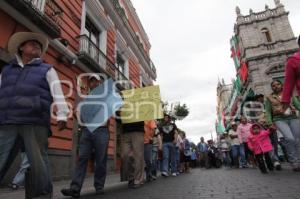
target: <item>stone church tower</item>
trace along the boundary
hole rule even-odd
[[[289,13],[285,9],[284,5],[278,0],[274,0],[276,8],[272,9],[267,5],[265,6],[265,10],[261,12],[254,12],[251,8],[248,15],[243,15],[238,7],[236,8],[237,20],[234,28],[235,34],[239,40],[240,55],[241,61],[247,63],[248,67],[248,79],[244,85],[244,88],[242,93],[242,98],[245,98],[250,90],[254,91],[254,93],[268,95],[271,91],[270,84],[272,80],[277,78],[284,79],[284,68],[287,58],[298,50],[298,46],[296,40],[296,38],[290,25],[288,17]]]

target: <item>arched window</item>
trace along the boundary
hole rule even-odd
[[[266,42],[272,42],[272,38],[270,32],[267,28],[263,28],[262,30],[261,28],[261,33],[262,33],[264,37]]]

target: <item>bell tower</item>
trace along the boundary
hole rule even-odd
[[[241,61],[247,64],[248,70],[248,78],[245,91],[252,89],[254,92],[267,95],[271,92],[270,84],[272,80],[277,78],[284,79],[284,68],[287,57],[299,50],[296,39],[290,24],[288,16],[289,14],[280,0],[274,0],[275,8],[271,8],[267,5],[265,6],[265,10],[258,12],[254,12],[251,8],[248,15],[243,15],[239,7],[236,8],[237,19],[234,28],[235,35],[238,39],[239,43],[238,44],[240,52],[240,57]]]

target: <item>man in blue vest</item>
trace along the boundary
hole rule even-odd
[[[69,109],[64,99],[62,89],[56,72],[52,66],[43,62],[41,56],[46,52],[48,45],[48,41],[46,37],[40,34],[29,32],[20,32],[13,35],[8,42],[8,52],[16,57],[10,63],[3,68],[0,78],[0,183],[17,154],[19,150],[21,141],[23,141],[30,165],[32,173],[33,189],[33,196],[37,198],[51,198],[52,192],[52,183],[49,171],[49,166],[47,150],[48,148],[48,138],[50,131],[50,110],[51,105],[54,101],[58,108],[57,117],[58,124],[57,125],[59,130],[65,129]]]

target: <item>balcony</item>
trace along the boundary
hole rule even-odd
[[[92,71],[99,72],[104,72],[114,79],[116,81],[127,81],[128,79],[115,65],[99,48],[87,35],[80,35],[79,37],[78,35],[79,43],[79,49],[78,56],[80,61],[81,61],[88,66]]]
[[[63,12],[59,5],[58,4],[55,0],[5,0],[6,2],[35,24],[52,38],[58,38],[60,35],[60,29],[61,19]]]
[[[122,20],[125,28],[126,28],[137,46],[143,57],[146,61],[148,64],[148,68],[153,79],[156,79],[156,70],[149,56],[146,52],[142,44],[138,35],[136,35],[136,34],[130,25],[126,16],[125,11],[122,7],[119,2],[119,0],[112,0],[112,3],[115,9],[119,16]]]

